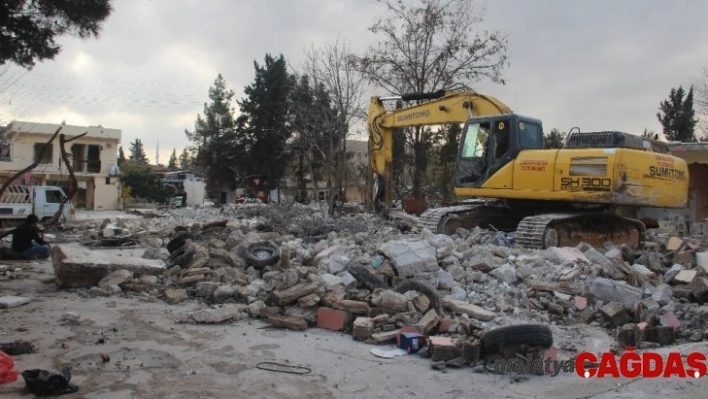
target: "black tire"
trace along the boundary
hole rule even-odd
[[[277,245],[269,241],[261,241],[249,245],[246,250],[245,259],[247,263],[257,269],[261,269],[267,266],[276,264],[280,259],[280,250]]]
[[[183,232],[178,234],[172,239],[168,243],[166,247],[169,253],[172,254],[176,250],[183,246],[188,239],[192,239],[193,235],[188,232]]]
[[[360,263],[355,261],[350,263],[347,267],[347,271],[359,282],[368,289],[372,290],[376,288],[383,287],[384,283],[376,276],[366,267]]]
[[[409,279],[404,281],[396,287],[395,292],[402,294],[409,291],[417,291],[423,294],[428,298],[430,303],[429,308],[424,311],[425,312],[431,308],[436,310],[440,315],[441,313],[440,303],[439,296],[435,288],[431,285],[423,281],[413,279]]]
[[[171,267],[172,266],[177,265],[183,268],[187,267],[192,260],[196,254],[196,252],[192,250],[188,251],[182,247],[176,251],[169,257],[167,261],[167,265]]]
[[[553,344],[553,338],[552,333],[549,327],[544,325],[524,324],[501,327],[487,332],[482,337],[481,341],[482,345],[482,353],[486,356],[496,354],[502,352],[506,349],[524,346],[531,347],[541,347],[548,350]]]

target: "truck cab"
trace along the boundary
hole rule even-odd
[[[34,213],[41,221],[51,219],[59,209],[62,202],[66,199],[66,195],[60,186],[36,186],[12,185],[7,187],[0,200],[0,224],[4,227],[14,226],[20,224],[29,214]],[[62,218],[65,220],[70,220],[72,213],[73,207],[70,202],[66,202],[62,211]]]

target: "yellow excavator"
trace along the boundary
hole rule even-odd
[[[428,209],[419,216],[419,223],[434,233],[452,235],[459,228],[471,229],[477,226],[515,233],[515,241],[520,246],[540,249],[557,246],[575,246],[582,242],[598,247],[607,242],[642,250],[645,242],[646,226],[637,216],[641,207],[683,208],[687,205],[689,176],[686,161],[672,155],[665,143],[618,131],[581,132],[575,127],[567,134],[561,148],[545,149],[543,126],[540,120],[515,113],[499,99],[468,89],[371,98],[368,116],[370,161],[374,176],[374,200],[390,208],[393,200],[392,183],[392,129],[464,123],[452,179],[456,196],[464,200],[450,206]],[[396,101],[397,106],[389,111],[383,104],[387,101]],[[407,107],[401,104],[412,101],[416,103]]]

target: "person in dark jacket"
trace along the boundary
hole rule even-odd
[[[45,259],[49,257],[50,253],[50,245],[40,236],[38,226],[39,218],[34,214],[29,214],[25,222],[14,229],[8,232],[0,234],[0,240],[9,234],[13,236],[11,248],[13,252],[23,259]]]

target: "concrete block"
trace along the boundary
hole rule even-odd
[[[431,353],[433,361],[446,361],[451,360],[457,358],[461,356],[460,350],[449,337],[434,336],[429,338],[430,348]]]
[[[691,283],[696,276],[698,271],[694,270],[682,270],[674,277],[674,281],[687,284]]]
[[[618,302],[622,304],[627,308],[633,308],[636,302],[642,299],[643,295],[643,291],[641,288],[635,287],[622,283],[604,278],[597,278],[590,283],[589,292],[597,299],[609,302],[612,301]]]
[[[12,308],[24,305],[30,303],[31,299],[26,297],[12,296],[4,296],[0,298],[0,308]]]
[[[374,326],[373,319],[368,317],[357,317],[354,321],[352,329],[352,338],[357,341],[362,341],[371,338],[373,331]]]

